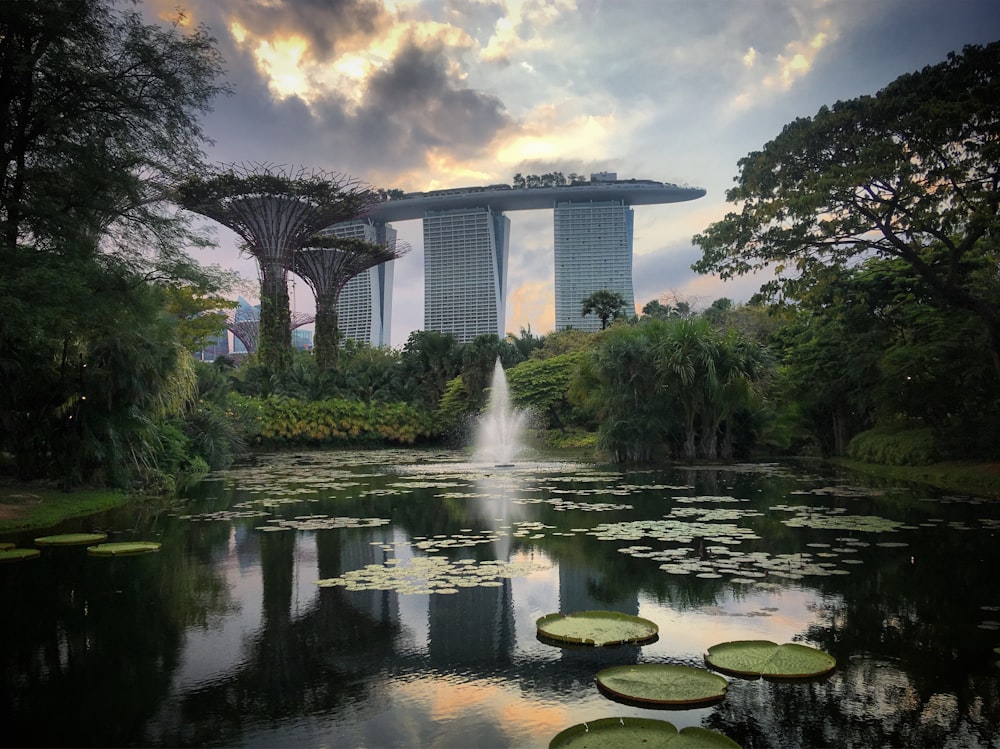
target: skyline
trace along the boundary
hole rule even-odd
[[[648,179],[704,188],[707,196],[689,203],[636,208],[633,268],[636,307],[672,294],[700,309],[723,295],[741,303],[757,290],[762,279],[746,278],[724,283],[689,270],[700,254],[690,239],[733,208],[723,198],[738,172],[737,160],[762,147],[795,118],[813,116],[820,107],[875,92],[899,76],[938,62],[967,44],[985,44],[1000,38],[1000,6],[989,0],[886,0],[881,3],[759,0],[744,3],[574,0],[359,0],[315,1],[181,0],[189,22],[206,24],[217,39],[235,95],[221,98],[203,123],[214,145],[206,150],[210,163],[258,162],[344,173],[376,187],[420,191],[511,182],[514,174],[617,172],[620,179]],[[550,332],[554,324],[552,214],[539,211],[511,215],[506,331]],[[391,344],[399,347],[423,322],[423,250],[420,220],[391,224],[413,250],[395,264]],[[257,299],[255,262],[240,256],[232,234],[218,226],[216,250],[193,253],[200,261],[236,270],[248,281],[243,296]],[[162,20],[177,12],[177,0],[143,0],[148,15]],[[300,279],[292,290],[298,312],[310,310],[312,295]]]

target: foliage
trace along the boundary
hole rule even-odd
[[[570,388],[570,400],[596,417],[599,423],[598,445],[619,462],[647,462],[662,447],[685,459],[727,457],[747,448],[753,436],[741,430],[742,445],[737,438],[738,428],[763,399],[763,385],[772,369],[763,349],[734,330],[722,333],[700,318],[679,318],[668,321],[648,320],[638,325],[614,327],[599,334],[596,347],[583,358]]]
[[[173,456],[176,435],[166,424],[189,404],[195,381],[189,358],[179,341],[192,342],[176,309],[166,312],[172,289],[191,287],[210,294],[225,282],[222,274],[198,267],[182,250],[201,240],[165,201],[174,175],[196,168],[204,140],[198,118],[223,88],[214,82],[222,63],[206,30],[146,25],[138,13],[118,10],[103,0],[7,4],[0,19],[0,100],[5,112],[0,129],[5,167],[0,182],[0,265],[0,297],[6,302],[0,324],[0,450],[12,455],[21,478],[57,478],[64,487],[85,481],[128,487],[172,480],[158,463]]]
[[[602,690],[616,697],[644,705],[670,706],[689,706],[715,703],[724,698],[728,688],[728,680],[705,669],[681,665],[654,663],[644,663],[636,665],[617,666],[603,669],[596,674],[595,680]]]
[[[466,441],[467,437],[469,417],[476,411],[470,399],[461,374],[448,382],[438,408],[437,417],[440,431],[454,440]]]
[[[597,290],[582,300],[582,315],[586,316],[590,314],[596,315],[601,322],[601,330],[606,329],[610,320],[618,316],[625,306],[625,298],[619,293],[606,290]]]
[[[859,461],[888,465],[926,465],[935,462],[938,458],[934,432],[930,427],[916,428],[907,428],[903,425],[878,427],[855,435],[850,442],[847,449],[848,456]]]
[[[772,678],[803,678],[819,676],[831,672],[836,666],[836,660],[826,652],[797,643],[785,643],[780,645],[773,642],[761,640],[743,640],[722,643],[709,648],[705,656],[706,663],[716,669],[743,676],[762,676]]]
[[[873,96],[864,96],[823,108],[812,118],[797,118],[761,150],[740,159],[738,184],[727,193],[727,200],[741,205],[740,213],[730,213],[694,238],[704,255],[692,268],[729,278],[772,266],[777,277],[763,286],[762,294],[801,299],[832,270],[843,270],[863,258],[897,259],[909,266],[942,304],[973,313],[985,328],[995,367],[1000,376],[1000,280],[996,277],[1000,176],[997,144],[1000,139],[1000,42],[984,46],[966,46],[961,54],[950,53],[946,61],[900,77]]]
[[[529,359],[518,364],[506,371],[507,380],[513,402],[518,408],[531,410],[544,416],[549,428],[561,428],[567,426],[572,420],[572,407],[568,398],[569,387],[575,372],[584,357],[583,352],[575,352],[544,359]]]
[[[404,346],[398,363],[399,377],[407,394],[407,400],[417,406],[426,409],[436,409],[449,382],[462,372],[462,347],[452,334],[429,331],[412,331]]]
[[[308,403],[292,399],[276,397],[260,401],[257,405],[261,427],[257,443],[270,446],[295,445],[315,445],[410,444],[437,434],[432,415],[403,403],[388,403],[368,404],[360,402],[335,399]]]
[[[648,642],[656,638],[659,628],[653,621],[636,616],[613,611],[598,610],[548,614],[537,619],[536,624],[539,637],[543,637],[560,642],[592,645],[597,647],[620,644]]]
[[[530,358],[540,360],[575,352],[587,350],[593,347],[595,343],[595,338],[591,333],[571,328],[563,330],[550,332],[545,336],[541,346],[531,352]]]

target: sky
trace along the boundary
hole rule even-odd
[[[759,288],[762,278],[746,277],[725,282],[690,270],[701,253],[691,238],[735,208],[724,199],[738,173],[738,159],[761,148],[795,118],[813,116],[822,106],[874,93],[899,76],[939,62],[966,45],[1000,40],[1000,1],[985,0],[142,0],[146,13],[167,23],[181,8],[186,23],[203,24],[217,40],[233,95],[219,98],[204,121],[207,161],[219,164],[261,164],[346,175],[374,187],[425,190],[511,182],[514,174],[617,172],[619,178],[650,179],[704,188],[706,197],[682,204],[636,207],[633,270],[636,303],[684,301],[699,310],[722,296],[743,303]],[[545,334],[554,328],[552,212],[510,212],[511,226],[506,331]],[[423,258],[420,220],[393,223],[412,250],[395,264],[391,345],[398,347],[423,324]],[[216,227],[217,249],[193,253],[201,261],[237,271],[247,282],[239,291],[256,302],[256,263],[239,252],[237,238],[226,228]],[[315,309],[309,287],[299,279],[291,290],[297,313]]]

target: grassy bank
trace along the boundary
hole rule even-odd
[[[855,471],[879,477],[927,484],[954,493],[972,494],[1000,498],[1000,463],[947,462],[918,466],[891,466],[872,464],[846,459],[836,459],[833,463]]]
[[[56,489],[27,484],[1,483],[0,488],[0,533],[31,529],[43,529],[51,527],[68,518],[89,515],[117,507],[129,500],[127,494],[106,489],[89,489],[67,492]]]

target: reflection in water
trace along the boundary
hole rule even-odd
[[[510,471],[483,470],[440,452],[420,463],[418,453],[392,453],[397,470],[384,474],[385,453],[262,457],[260,466],[203,487],[177,514],[137,518],[125,510],[99,519],[119,539],[132,532],[162,540],[162,553],[144,558],[93,561],[80,550],[49,550],[34,564],[0,568],[0,594],[19,614],[0,618],[2,744],[25,745],[455,746],[542,747],[567,725],[612,715],[652,717],[719,730],[747,747],[996,746],[1000,740],[1000,688],[992,650],[1000,641],[990,622],[1000,618],[996,506],[918,501],[928,497],[855,486],[848,493],[842,479],[794,466],[735,466],[622,474],[589,466],[520,463]],[[612,703],[595,690],[594,673],[607,665],[638,662],[700,663],[705,648],[728,639],[798,640],[825,649],[838,659],[838,669],[826,679],[799,684],[733,679],[726,700],[714,707],[667,712]],[[618,541],[589,532],[600,524],[663,519],[675,508],[754,510],[725,520],[753,531],[756,539],[725,538],[738,552],[812,556],[838,574],[797,577],[771,573],[753,584],[668,573],[649,555],[684,545],[652,538]],[[318,588],[314,581],[428,555],[456,562],[541,560],[540,568],[492,587],[459,587],[457,593],[416,595],[376,589]],[[650,618],[660,625],[660,640],[648,646],[558,648],[537,640],[533,621],[545,613],[605,608]],[[894,533],[792,528],[770,506],[793,503],[895,520],[906,527]],[[388,519],[382,527],[260,531],[271,517],[193,517],[247,503],[283,520],[315,515]]]

